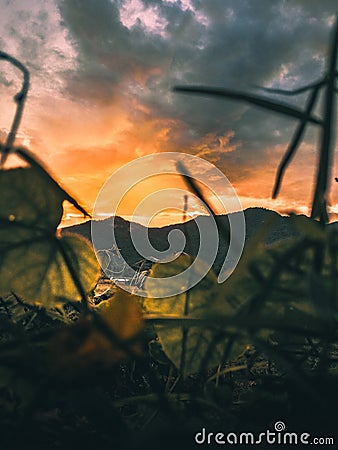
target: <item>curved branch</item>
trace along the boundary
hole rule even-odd
[[[326,80],[325,76],[324,78],[318,81],[312,83],[300,88],[293,90],[290,91],[282,89],[268,88],[261,86],[257,85],[253,85],[254,88],[262,90],[262,91],[274,94],[281,95],[292,96],[301,94],[307,91],[312,89],[316,89],[321,87],[325,84]]]
[[[172,90],[175,92],[180,92],[210,96],[215,96],[227,98],[244,102],[288,116],[301,120],[303,120],[306,116],[304,112],[292,106],[280,102],[274,101],[262,96],[259,96],[229,89],[200,86],[177,86]],[[306,119],[312,123],[318,125],[322,125],[322,120],[314,116],[310,116]]]
[[[329,187],[329,181],[332,168],[332,161],[335,147],[336,137],[335,129],[336,123],[336,99],[335,95],[337,70],[338,52],[338,15],[337,15],[335,27],[332,37],[331,46],[328,62],[327,79],[325,90],[324,102],[323,107],[324,111],[323,116],[324,118],[323,123],[319,161],[316,178],[316,184],[313,196],[311,218],[315,219],[319,218],[322,224],[328,223],[327,200]]]
[[[7,61],[21,71],[23,75],[23,79],[22,86],[21,90],[14,96],[14,100],[16,104],[16,110],[9,134],[8,134],[6,142],[4,146],[1,151],[0,167],[4,165],[10,152],[16,137],[17,132],[20,124],[29,87],[30,77],[28,69],[18,60],[12,56],[0,50],[0,59]]]
[[[276,198],[279,192],[283,176],[297,149],[300,143],[305,131],[308,119],[313,109],[317,99],[320,87],[318,84],[310,96],[309,100],[305,110],[305,117],[300,123],[296,130],[292,140],[278,168],[275,183],[273,190],[272,198]]]
[[[31,166],[34,167],[53,184],[56,188],[60,190],[65,199],[70,203],[79,211],[86,217],[91,217],[89,213],[68,193],[62,188],[59,184],[48,172],[41,161],[37,157],[37,156],[33,154],[26,149],[18,147],[17,146],[14,150],[16,154],[20,157]]]

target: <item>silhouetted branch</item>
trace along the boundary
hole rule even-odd
[[[311,215],[314,219],[319,218],[322,223],[328,223],[327,205],[328,183],[331,167],[331,161],[334,149],[335,137],[335,105],[336,99],[335,95],[337,70],[338,33],[338,15],[337,15],[335,27],[331,44],[331,49],[328,64],[327,80],[325,89],[324,110],[324,122],[322,132],[320,153],[317,174],[316,186],[314,192]]]
[[[228,89],[210,87],[196,86],[177,86],[173,88],[173,92],[178,92],[212,96],[223,97],[244,102],[288,116],[293,117],[300,120],[304,120],[305,116],[304,112],[292,106],[271,100],[262,96],[257,96]],[[309,116],[308,121],[317,125],[322,125],[322,120],[314,116]]]
[[[319,81],[311,83],[311,84],[305,86],[291,91],[287,90],[262,87],[264,86],[253,85],[254,88],[262,90],[265,92],[267,92],[280,95],[292,96],[301,94],[309,90],[322,87],[325,83],[326,82],[326,78],[325,77]]]
[[[86,217],[91,217],[89,213],[69,194],[58,184],[48,172],[41,161],[34,155],[26,149],[18,147],[15,148],[15,153],[18,155],[31,166],[34,167],[49,180],[52,184],[58,188],[66,200],[70,203],[79,211]]]
[[[295,118],[301,121],[283,158],[278,169],[273,194],[273,198],[277,197],[281,184],[282,178],[303,137],[307,123],[321,125],[322,130],[320,151],[316,182],[312,203],[311,218],[320,219],[321,223],[328,223],[327,203],[328,189],[328,180],[330,179],[331,161],[334,149],[335,139],[335,95],[338,91],[336,85],[338,75],[337,66],[338,36],[338,14],[331,44],[331,49],[329,54],[328,69],[324,76],[318,81],[292,91],[258,87],[263,90],[270,93],[290,96],[300,94],[312,89],[313,91],[309,98],[305,111],[300,110],[290,105],[275,101],[262,96],[258,96],[243,92],[220,88],[199,86],[175,86],[173,91],[178,92],[221,97],[240,101],[255,105],[287,116]],[[323,119],[312,115],[320,88],[325,88],[324,109]]]
[[[222,222],[218,219],[217,212],[213,208],[209,201],[208,201],[203,193],[195,181],[192,176],[190,176],[188,171],[184,164],[179,160],[176,165],[178,171],[184,180],[187,185],[191,190],[203,203],[207,209],[209,213],[213,216],[221,234],[227,244],[229,243],[230,237],[230,232],[229,228],[226,224],[226,222]]]
[[[276,177],[275,184],[273,191],[272,198],[276,198],[279,192],[282,180],[287,167],[288,166],[297,150],[305,131],[308,119],[315,105],[319,93],[320,85],[318,84],[315,88],[310,96],[305,112],[305,116],[297,128],[294,135],[292,140],[279,166]]]
[[[21,120],[28,91],[29,87],[29,83],[30,77],[28,69],[18,60],[12,56],[4,52],[0,51],[0,59],[7,61],[11,64],[18,68],[23,74],[23,81],[21,90],[14,96],[14,100],[16,104],[16,110],[9,134],[8,135],[4,146],[1,151],[0,167],[4,165],[13,145]]]

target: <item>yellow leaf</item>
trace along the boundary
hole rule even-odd
[[[122,346],[109,338],[92,317],[82,318],[73,325],[59,331],[50,342],[49,349],[50,366],[57,376],[69,378],[76,377],[80,373],[87,372],[87,376],[101,369],[111,368],[127,359],[132,355],[138,356],[142,354],[142,343],[137,337],[143,328],[142,312],[136,298],[130,294],[119,290],[111,299],[103,302],[95,308],[106,324],[115,335],[117,340],[121,340]],[[130,352],[125,351],[123,344],[129,344],[128,340],[135,337],[135,342],[129,345]]]
[[[2,249],[0,264],[0,294],[12,291],[28,303],[41,305],[45,307],[53,307],[68,301],[80,301],[81,297],[74,278],[74,273],[78,277],[85,293],[89,293],[95,286],[100,274],[99,266],[93,250],[88,241],[79,236],[69,234],[59,239],[54,236],[31,237],[16,244]]]
[[[155,326],[158,337],[163,350],[171,361],[186,375],[198,372],[202,367],[207,368],[213,367],[222,362],[225,350],[229,344],[231,348],[227,358],[237,356],[243,350],[243,344],[237,340],[231,343],[226,331],[222,331],[213,320],[216,316],[219,320],[222,316],[228,318],[234,315],[235,309],[221,294],[217,280],[212,270],[197,284],[187,292],[180,293],[172,297],[156,298],[161,291],[156,291],[156,278],[163,278],[181,273],[189,267],[193,261],[190,256],[183,254],[173,261],[168,263],[155,264],[152,269],[151,276],[146,281],[145,286],[148,296],[144,301],[144,307],[148,313],[160,317],[169,316],[181,319],[193,319],[195,324],[187,326],[183,323],[176,326],[161,324]],[[203,261],[195,270],[203,272]],[[209,319],[208,325],[202,320]],[[225,334],[218,339],[219,334]],[[179,285],[176,292],[180,292]]]
[[[63,202],[66,198],[66,194],[55,183],[33,167],[4,170],[0,170],[0,294],[14,292],[26,302],[51,308],[69,301],[81,301],[79,287],[80,283],[83,293],[88,293],[94,288],[100,273],[99,265],[93,250],[88,241],[76,235],[70,235],[58,238],[56,234],[56,229],[61,219],[63,211]]]
[[[119,288],[116,293],[108,300],[100,303],[99,308],[98,306],[99,313],[114,332],[119,339],[126,340],[132,338],[141,332],[143,328],[143,320],[141,308],[138,302],[137,297]]]

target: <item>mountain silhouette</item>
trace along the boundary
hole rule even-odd
[[[161,253],[169,249],[168,234],[175,229],[184,233],[186,239],[185,252],[192,255],[196,255],[200,244],[199,229],[198,225],[201,225],[204,229],[208,228],[208,221],[213,220],[208,216],[197,216],[196,218],[186,222],[155,228],[147,228],[137,223],[128,221],[116,215],[114,220],[111,218],[95,221],[96,229],[96,239],[95,244],[96,248],[105,249],[111,248],[113,243],[112,234],[112,227],[114,221],[114,232],[117,245],[123,257],[131,267],[136,267],[140,262],[144,262],[145,258],[136,251],[131,238],[130,229],[132,228],[134,235],[140,237],[148,233],[150,244]],[[298,235],[299,231],[295,229],[289,216],[283,216],[274,211],[263,208],[249,208],[244,211],[246,226],[246,240],[253,238],[260,227],[269,221],[273,220],[272,226],[270,227],[265,239],[267,245]],[[62,228],[61,234],[69,232],[76,233],[91,241],[91,220],[84,223]],[[227,250],[227,243],[221,238],[217,255],[214,264],[214,269],[217,271],[221,266],[224,260]],[[229,222],[229,218],[233,214],[240,214],[238,213],[230,213],[232,214],[217,216],[217,223],[225,225]],[[336,226],[337,223],[329,225]]]

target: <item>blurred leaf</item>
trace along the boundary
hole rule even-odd
[[[0,189],[1,193],[0,202],[0,218],[13,224],[13,225],[20,224],[22,228],[26,227],[35,228],[36,233],[44,231],[54,231],[60,222],[63,212],[62,203],[64,199],[61,194],[60,190],[53,185],[34,168],[15,168],[17,169],[4,170],[0,171]],[[3,241],[1,230],[1,225],[0,234],[0,239]],[[12,230],[17,233],[18,228]]]
[[[332,310],[332,298],[318,298],[316,302],[313,296],[328,296],[330,285],[332,289],[332,274],[335,274],[337,287],[338,267],[332,268],[332,247],[334,243],[333,234],[326,231],[315,221],[303,216],[290,218],[290,222],[301,234],[267,246],[263,244],[273,225],[274,219],[267,221],[253,238],[248,241],[240,261],[234,272],[224,284],[218,284],[212,271],[187,293],[183,293],[169,298],[156,299],[158,295],[156,278],[165,278],[182,272],[191,264],[191,259],[184,255],[169,264],[157,264],[152,267],[152,278],[147,279],[145,286],[148,296],[144,303],[147,312],[156,329],[162,347],[168,358],[179,368],[182,364],[182,354],[185,358],[184,373],[197,372],[207,360],[206,367],[211,367],[224,360],[225,343],[235,344],[227,355],[227,359],[239,353],[240,342],[262,343],[271,339],[279,345],[289,342],[299,345],[305,345],[307,337],[313,336],[327,338],[329,332],[333,340],[332,321],[337,319],[336,305]],[[186,282],[181,286],[177,285],[177,292],[186,288]],[[229,318],[234,320],[229,327]],[[187,298],[189,305],[186,309]]]
[[[224,298],[220,293],[216,275],[211,271],[194,287],[187,292],[166,298],[152,298],[151,294],[156,294],[156,278],[165,278],[182,272],[191,265],[192,259],[187,255],[182,255],[172,262],[154,265],[151,272],[151,276],[146,280],[145,288],[149,296],[144,301],[144,306],[147,312],[153,315],[170,316],[181,318],[197,319],[196,322],[185,329],[183,325],[171,326],[159,325],[155,326],[161,346],[169,359],[179,368],[182,362],[182,354],[184,354],[184,367],[181,367],[184,375],[198,372],[199,370],[213,367],[222,362],[227,345],[231,346],[228,357],[241,353],[243,346],[236,343],[230,343],[231,338],[219,327],[211,325],[207,327],[204,322],[199,324],[198,319],[220,317],[220,315],[229,316],[234,315],[234,309]],[[186,308],[186,301],[188,301],[188,308]],[[179,291],[181,286],[177,286]],[[184,313],[188,309],[188,314]]]
[[[25,162],[29,164],[30,168],[33,170],[48,183],[48,185],[56,191],[60,192],[60,196],[71,204],[80,212],[86,217],[91,217],[84,208],[68,193],[67,193],[49,173],[47,169],[41,161],[37,157],[37,156],[26,149],[22,148],[16,148],[15,151],[16,155],[22,158]]]
[[[6,293],[12,290],[21,297],[25,302],[50,307],[63,304],[67,301],[79,301],[83,299],[73,274],[81,280],[81,285],[85,293],[89,293],[95,286],[100,274],[98,263],[90,244],[82,237],[75,235],[66,235],[60,239],[52,235],[35,237],[33,232],[30,239],[23,239],[10,245],[13,231],[9,225],[6,230],[8,235],[7,246],[1,241],[0,280],[0,292]],[[4,226],[2,232],[2,239],[6,234]]]
[[[273,216],[259,227],[255,234],[250,240],[246,242],[241,258],[236,268],[229,278],[223,283],[219,285],[219,295],[223,297],[228,304],[232,305],[233,310],[233,314],[237,314],[239,310],[247,303],[250,298],[256,295],[261,291],[263,281],[266,277],[271,267],[271,260],[267,256],[267,248],[265,244],[267,237],[277,222],[279,216]]]
[[[61,219],[63,211],[62,204],[65,196],[55,183],[35,168],[30,167],[5,170],[0,171],[0,250],[1,254],[0,267],[0,293],[14,292],[25,301],[31,304],[42,305],[49,308],[72,300],[79,301],[94,288],[99,276],[99,267],[94,253],[89,243],[79,236],[66,236],[60,239],[56,237],[56,229]]]
[[[317,221],[303,215],[293,216],[290,218],[293,225],[302,235],[303,237],[307,237],[319,241],[323,241],[326,236],[326,232]]]
[[[50,343],[49,350],[49,357],[52,370],[63,377],[79,376],[79,372],[88,371],[88,375],[92,371],[111,367],[124,361],[131,356],[124,350],[124,344],[129,340],[135,338],[135,342],[130,345],[130,351],[135,355],[142,355],[142,347],[140,341],[136,339],[143,328],[142,312],[136,297],[121,290],[110,299],[101,303],[95,310],[103,319],[116,338],[113,342],[105,332],[91,317],[81,318],[73,325],[65,328],[56,333]]]
[[[139,334],[143,328],[143,314],[137,297],[117,287],[117,292],[108,300],[102,301],[96,309],[117,337],[122,340],[128,340]]]
[[[225,298],[232,304],[238,307],[238,317],[248,321],[248,329],[256,338],[261,339],[272,337],[275,342],[282,343],[290,342],[294,345],[304,345],[307,337],[314,335],[326,338],[337,318],[337,305],[329,295],[329,288],[332,284],[332,271],[329,266],[330,262],[329,253],[334,241],[332,234],[327,232],[315,221],[304,216],[295,216],[290,219],[295,228],[301,232],[300,237],[293,237],[266,247],[251,241],[244,251],[243,255],[234,273],[220,288]],[[262,330],[259,325],[260,321],[268,324],[271,317],[271,327]],[[334,271],[337,285],[338,265]]]

